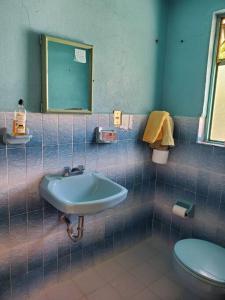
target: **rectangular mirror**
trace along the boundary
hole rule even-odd
[[[93,58],[93,46],[50,36],[44,35],[41,37],[42,51],[42,108],[43,112],[52,113],[92,113],[92,80]]]

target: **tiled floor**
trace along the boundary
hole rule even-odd
[[[171,251],[164,242],[156,238],[149,238],[126,251],[92,267],[69,278],[65,278],[59,283],[51,284],[36,292],[31,295],[30,299],[35,300],[59,300],[63,299],[80,300],[171,300],[178,300],[197,299],[187,291],[180,286],[174,273],[172,267]]]

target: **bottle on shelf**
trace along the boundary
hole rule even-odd
[[[22,135],[26,135],[26,111],[24,106],[24,102],[21,98],[18,102],[18,106],[17,111],[14,112],[13,127],[12,132],[14,136]]]

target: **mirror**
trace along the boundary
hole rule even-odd
[[[42,52],[42,111],[49,113],[92,113],[92,80],[93,58],[93,46],[45,35],[41,36]]]

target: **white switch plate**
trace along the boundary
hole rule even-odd
[[[114,116],[114,125],[115,127],[119,127],[121,125],[121,121],[122,113],[121,111],[116,111],[116,110],[113,112]]]

